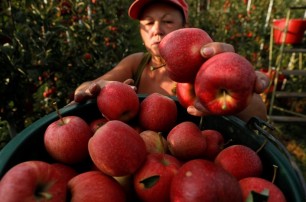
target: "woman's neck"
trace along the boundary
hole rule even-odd
[[[152,56],[150,63],[150,70],[153,71],[155,70],[163,67],[167,65],[166,64],[164,60],[165,59],[160,58],[162,57],[156,56]]]

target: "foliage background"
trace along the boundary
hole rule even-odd
[[[35,121],[54,110],[52,104],[55,100],[60,108],[72,101],[75,88],[83,82],[93,79],[109,70],[122,58],[130,53],[144,50],[139,35],[137,22],[130,20],[127,14],[127,10],[132,0],[0,0],[0,7],[0,133],[0,149],[16,134]],[[215,41],[222,41],[234,45],[236,51],[252,62],[257,69],[268,68],[269,64],[275,64],[277,57],[269,58],[270,38],[271,23],[273,19],[284,18],[288,7],[294,5],[300,5],[304,0],[273,0],[273,5],[269,11],[271,1],[225,0],[210,1],[196,0],[187,0],[190,6],[190,26],[198,27],[207,31]],[[303,17],[302,11],[293,13],[292,17]],[[299,88],[305,87],[305,81],[298,81]]]

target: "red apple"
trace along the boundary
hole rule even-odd
[[[166,132],[170,130],[176,123],[178,111],[177,106],[175,101],[169,97],[158,93],[152,93],[147,96],[140,104],[139,116],[138,121],[139,119],[139,125],[145,130],[152,130],[158,132]]]
[[[92,135],[91,131],[88,124],[81,118],[77,116],[66,116],[50,124],[47,128],[44,135],[44,144],[48,153],[56,160],[63,163],[69,164],[73,164],[78,163],[84,160],[88,157],[88,149],[87,145],[89,140]]]
[[[75,169],[70,166],[60,163],[54,163],[52,164],[51,164],[59,173],[61,177],[59,178],[62,180],[66,183],[75,176],[79,174],[78,173]]]
[[[94,120],[90,122],[89,126],[93,134],[95,133],[98,128],[105,124],[108,120],[106,118],[102,117],[103,118],[99,118]]]
[[[119,120],[127,122],[134,118],[137,114],[139,109],[139,99],[135,91],[129,85],[119,82],[115,81],[110,83],[109,83],[103,87],[97,97],[97,104],[98,108],[104,117],[109,120]]]
[[[244,202],[248,198],[252,191],[260,194],[264,192],[268,192],[268,198],[267,202],[286,202],[286,199],[283,193],[276,185],[269,181],[265,179],[257,177],[250,177],[242,179],[239,182],[243,195]]]
[[[194,123],[189,121],[185,121],[178,124],[169,132],[167,136],[168,146],[171,153],[174,156],[181,160],[189,160],[197,158],[202,158],[204,155],[205,150],[207,145],[205,137],[203,136],[201,131],[199,127]]]
[[[193,106],[196,99],[195,91],[194,88],[194,84],[192,83],[177,83],[176,94],[177,97],[179,102],[184,108],[188,108],[189,106]]]
[[[159,50],[161,57],[165,60],[166,64],[166,68],[171,79],[177,82],[193,82],[198,70],[202,64],[206,60],[202,56],[200,52],[201,49],[204,45],[213,41],[209,35],[203,30],[198,28],[183,28],[174,31],[166,35],[162,40],[159,45]]]
[[[206,156],[203,158],[210,160],[214,160],[217,155],[221,152],[224,146],[224,138],[222,134],[218,131],[217,130],[213,130],[205,129],[206,130],[202,130],[202,135],[205,137],[207,145],[204,156]]]
[[[237,178],[239,180],[248,177],[258,177],[262,174],[263,168],[263,166],[260,158],[257,153],[250,148],[246,146],[242,145],[233,145],[223,149],[216,157],[214,162],[222,167],[227,171]]]
[[[144,161],[146,157],[147,153],[145,144],[143,140],[134,128],[123,122],[118,120],[111,120],[106,123],[98,129],[94,135],[89,141],[88,147],[91,158],[94,163],[98,169],[107,174],[113,176],[122,176],[129,175],[135,172],[141,165]]]
[[[201,103],[211,114],[218,115],[232,115],[240,112],[247,107],[251,100],[252,99],[256,76],[253,66],[247,59],[233,52],[227,52],[218,54],[207,60],[201,67],[198,72],[194,83],[196,95]]]
[[[125,193],[123,189],[117,181],[111,177],[99,171],[89,171],[80,174],[71,179],[68,184],[68,188],[71,194],[71,202],[97,201],[108,201],[125,202],[126,198]]]
[[[25,161],[14,166],[6,172],[1,181],[1,185],[0,194],[1,201],[19,202],[20,201],[43,201],[66,202],[66,190],[67,182],[61,180],[61,176],[55,167],[48,163],[41,161]]]
[[[166,153],[168,150],[167,142],[166,138],[161,135],[163,134],[150,130],[145,130],[140,133],[140,137],[144,140],[146,147],[147,152],[150,153]]]
[[[181,165],[180,161],[174,157],[168,154],[156,153],[148,154],[146,161],[134,175],[134,186],[138,197],[141,201],[152,202],[168,202],[170,198],[170,187],[172,180],[173,176],[177,173],[179,168]]]
[[[170,191],[170,195],[171,201],[189,201],[196,202],[194,201],[216,202],[242,202],[242,195],[238,181],[231,175],[223,169],[212,162],[207,160],[201,159],[194,159],[196,160],[191,160],[182,165],[177,174],[173,178]]]

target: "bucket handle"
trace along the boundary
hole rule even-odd
[[[267,126],[268,130],[275,130],[275,128],[270,124],[257,117],[252,117],[247,123],[247,127],[252,130],[256,130],[260,133],[278,148],[285,156],[289,161],[291,165],[297,174],[301,184],[306,194],[306,185],[304,181],[302,180],[304,179],[303,175],[297,165],[295,161],[290,154],[286,147],[277,139],[270,133],[266,130],[262,128]]]
[[[265,129],[263,129],[263,127],[267,127],[268,130],[275,130],[275,128],[270,124],[257,117],[253,117],[248,121],[247,125],[249,129],[256,130],[262,134],[262,135],[273,143],[285,156],[291,163],[294,162],[294,161],[286,147],[276,138],[270,133]]]

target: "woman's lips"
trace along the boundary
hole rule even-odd
[[[160,41],[155,41],[157,42],[153,42],[152,45],[159,45]]]

